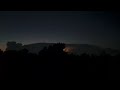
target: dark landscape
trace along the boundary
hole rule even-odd
[[[100,81],[104,82],[106,80],[120,80],[120,12],[90,11],[0,11],[0,80],[11,80],[9,81],[18,80],[16,81],[23,80],[78,80],[81,82],[86,81],[84,82],[91,81]]]
[[[106,80],[104,79],[108,80],[108,79],[112,80],[119,79],[120,59],[120,53],[117,54],[113,56],[113,55],[108,54],[104,51],[99,54],[101,55],[90,54],[82,53],[84,54],[77,55],[71,52],[65,52],[64,49],[67,46],[63,43],[56,43],[43,47],[38,53],[34,53],[28,52],[30,51],[25,48],[21,49],[19,49],[19,47],[10,49],[10,47],[6,49],[6,51],[2,52],[4,51],[0,50],[0,64],[1,68],[0,73],[1,71],[0,78],[2,80],[77,80]],[[13,46],[13,43],[16,43],[14,42],[8,42],[9,44],[12,43],[12,46],[15,47],[17,46]]]

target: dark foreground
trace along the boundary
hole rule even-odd
[[[30,53],[26,50],[25,49],[20,51],[6,51],[4,52],[0,51],[0,79],[3,80],[85,80],[83,81],[92,80],[118,80],[120,76],[120,55],[112,56],[106,54],[102,54],[99,56],[91,55],[93,56],[91,56],[84,54],[80,56],[70,54],[70,55],[64,52],[57,50],[59,51],[54,51],[53,47],[52,50],[53,51],[46,49],[43,50],[38,54],[39,55]]]

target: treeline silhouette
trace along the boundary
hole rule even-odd
[[[90,55],[83,53],[85,54],[79,55],[69,54],[63,51],[64,47],[65,49],[65,44],[63,43],[57,43],[52,46],[46,47],[44,47],[39,53],[39,54],[30,53],[27,49],[23,49],[18,51],[13,50],[9,50],[2,52],[4,51],[0,50],[0,79],[3,80],[85,80],[96,80],[115,79],[119,79],[120,75],[119,73],[120,71],[120,55],[111,56],[111,55],[104,53],[106,52],[100,53],[102,54],[98,56],[96,55]]]

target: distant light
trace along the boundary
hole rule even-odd
[[[63,51],[68,53],[72,53],[74,49],[73,47],[65,47],[63,50]]]

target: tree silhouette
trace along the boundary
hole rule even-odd
[[[24,49],[18,51],[23,54],[28,54],[29,50],[28,50],[24,48]]]
[[[61,55],[65,53],[63,50],[65,48],[65,44],[63,43],[57,43],[55,44],[51,46],[51,45],[47,48],[48,47],[44,47],[39,53],[40,56],[41,54],[44,55],[50,55],[48,56],[53,55],[51,56],[56,55]]]
[[[22,80],[29,79],[33,79],[37,80],[41,79],[45,80],[52,79],[63,79],[67,80],[71,79],[90,80],[94,80],[98,79],[103,80],[108,77],[110,77],[110,79],[114,79],[114,78],[118,79],[120,75],[119,73],[120,67],[120,54],[113,56],[110,55],[105,53],[104,51],[99,55],[89,55],[85,53],[81,54],[82,55],[68,54],[62,50],[65,48],[65,44],[63,43],[57,43],[43,48],[39,53],[39,54],[30,53],[27,49],[15,50],[7,50],[3,52],[0,48],[0,69],[2,74],[0,74],[1,78],[0,79],[10,79],[12,80],[17,79]],[[13,41],[12,44],[16,45],[15,41],[14,43]],[[21,44],[16,44],[19,46],[21,46]],[[11,46],[11,43],[8,43],[8,45],[10,44]],[[107,74],[110,73],[109,75]]]

